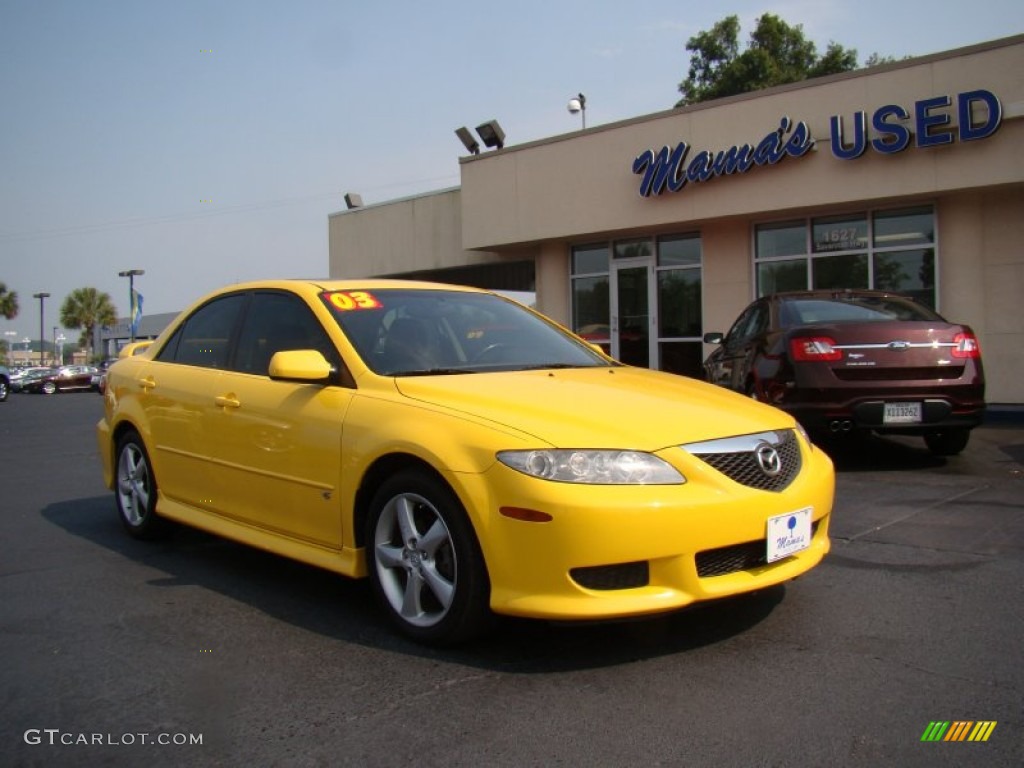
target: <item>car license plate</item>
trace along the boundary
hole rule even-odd
[[[921,423],[921,409],[922,407],[920,402],[904,402],[888,403],[884,403],[883,423],[887,424],[906,423]]]
[[[812,507],[808,507],[797,511],[769,518],[767,522],[767,562],[771,563],[809,547],[811,542]]]

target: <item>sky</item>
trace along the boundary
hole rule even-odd
[[[730,14],[738,15],[744,42],[762,13],[773,13],[804,31],[822,53],[831,40],[857,51],[860,64],[873,53],[900,58],[940,52],[1024,32],[1024,3],[1019,0],[901,0],[782,0],[776,3],[736,0],[729,5],[685,0],[518,0],[491,5],[470,0],[290,0],[284,3],[247,0],[0,0],[0,281],[18,294],[21,310],[14,320],[0,319],[6,340],[39,336],[39,291],[51,294],[44,307],[47,337],[59,322],[59,306],[73,289],[91,286],[109,294],[122,317],[128,310],[128,281],[117,272],[141,268],[146,274],[134,279],[148,314],[178,311],[209,291],[245,279],[328,276],[327,215],[345,209],[344,194],[355,191],[368,205],[458,185],[462,147],[453,130],[497,118],[509,146],[579,130],[581,117],[567,112],[568,99],[584,92],[588,127],[671,109],[690,64],[686,41]]]

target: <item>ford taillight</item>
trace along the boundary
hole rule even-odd
[[[952,350],[952,357],[961,359],[970,358],[980,358],[980,345],[976,336],[972,333],[957,333],[953,340],[955,345]]]
[[[840,361],[843,356],[841,350],[835,348],[835,340],[828,337],[821,336],[819,337],[810,337],[794,338],[790,340],[790,351],[793,361]]]

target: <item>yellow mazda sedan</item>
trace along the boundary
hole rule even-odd
[[[621,365],[542,315],[499,295],[474,289],[420,282],[279,280],[234,285],[207,296],[182,313],[149,348],[111,365],[97,435],[104,473],[126,530],[138,538],[156,537],[173,520],[352,577],[368,577],[384,609],[402,631],[426,643],[452,643],[478,635],[496,614],[564,620],[604,619],[654,614],[791,580],[817,565],[829,549],[828,526],[835,486],[832,464],[786,413],[709,384],[671,374]]]

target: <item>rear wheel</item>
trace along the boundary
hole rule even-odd
[[[3,377],[0,377],[0,402],[6,401],[8,397],[9,393],[9,384],[7,379]]]
[[[369,576],[375,592],[391,618],[404,633],[420,641],[441,645],[465,641],[481,634],[489,625],[489,582],[483,558],[472,527],[458,498],[442,481],[422,471],[406,470],[391,478],[378,490],[371,505],[366,538],[366,553]]]
[[[962,452],[968,443],[970,435],[970,430],[965,428],[951,428],[926,433],[923,438],[929,450],[934,454],[940,456],[953,456]]]
[[[43,393],[49,395],[56,393],[57,389],[55,382],[51,381],[47,381],[43,383],[41,388]]]
[[[136,432],[128,432],[118,441],[116,458],[115,496],[119,513],[124,526],[131,535],[140,539],[154,539],[166,532],[166,523],[156,514],[157,487],[148,456],[141,439]]]

